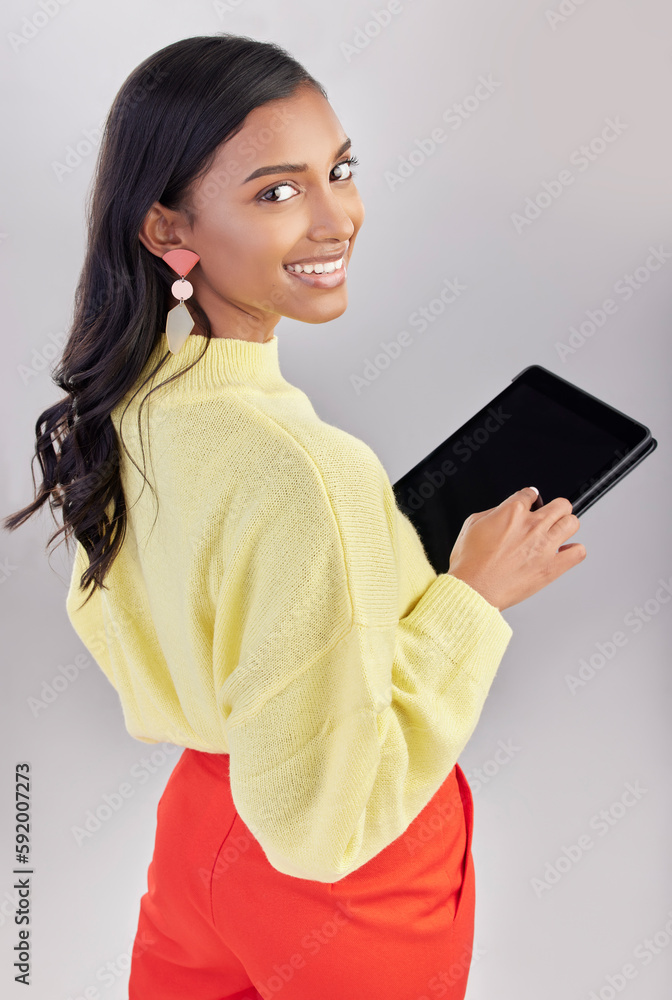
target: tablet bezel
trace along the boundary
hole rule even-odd
[[[410,518],[422,540],[422,532],[415,522],[413,509],[406,506],[409,486],[413,488],[428,467],[432,469],[440,468],[451,453],[451,447],[476,424],[483,422],[489,411],[499,405],[505,405],[508,396],[521,383],[529,386],[565,409],[578,415],[599,429],[615,436],[624,442],[625,451],[617,449],[612,464],[597,471],[594,476],[579,487],[579,494],[572,502],[574,512],[578,515],[586,510],[656,448],[657,443],[646,426],[540,365],[530,365],[514,376],[505,388],[394,483],[393,487],[399,509]],[[437,572],[446,571],[432,562]],[[553,497],[541,497],[546,502]]]
[[[630,451],[636,449],[650,437],[650,431],[645,425],[629,417],[619,410],[540,365],[530,365],[512,379],[510,384],[501,395],[511,390],[515,383],[524,383],[537,390],[565,408],[573,412],[602,430],[625,440]]]

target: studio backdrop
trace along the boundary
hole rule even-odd
[[[672,988],[670,629],[672,590],[670,495],[670,331],[672,327],[672,8],[666,0],[391,0],[372,2],[117,0],[9,0],[2,10],[4,112],[0,231],[2,290],[2,516],[28,503],[34,494],[30,470],[36,416],[62,396],[50,378],[62,351],[85,247],[85,206],[107,110],[124,79],[149,54],[182,37],[226,31],[281,43],[322,83],[360,162],[356,176],[367,214],[348,273],[349,306],[337,320],[317,326],[282,319],[276,329],[282,375],[307,393],[320,417],[369,443],[395,482],[530,365],[539,364],[650,427],[659,447],[582,517],[576,540],[588,550],[583,563],[504,615],[514,633],[474,733],[460,759],[474,795],[475,947],[467,995],[470,1000],[665,1000]],[[131,947],[153,843],[157,803],[182,749],[138,742],[126,733],[117,694],[72,630],[64,608],[72,561],[63,544],[44,552],[56,524],[45,508],[24,527],[0,536],[3,655],[1,714],[0,991],[7,1000],[122,1000],[126,995]],[[22,872],[17,827],[17,775],[29,775],[29,874]],[[21,927],[30,927],[29,990],[16,979]],[[496,425],[464,447],[496,447]],[[442,969],[424,995],[440,998]]]

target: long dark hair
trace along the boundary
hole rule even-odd
[[[193,221],[189,186],[209,169],[221,143],[239,132],[252,109],[279,98],[290,97],[302,83],[315,87],[326,99],[326,91],[291,55],[278,45],[224,32],[175,41],[144,60],[123,83],[107,116],[87,210],[88,246],[74,298],[74,317],[60,362],[50,379],[68,394],[40,414],[35,427],[37,456],[44,476],[38,493],[34,473],[35,501],[3,520],[5,529],[14,530],[49,500],[51,511],[62,507],[63,525],[47,540],[47,547],[63,532],[67,544],[73,535],[85,547],[90,564],[79,580],[81,588],[105,587],[103,580],[125,537],[126,507],[120,476],[120,454],[110,413],[135,384],[162,335],[161,324],[173,302],[170,289],[176,274],[140,242],[139,231],[150,206],[157,200],[170,209],[182,210]],[[189,301],[206,336],[204,354],[212,335],[209,319],[194,297]],[[168,357],[168,351],[137,391],[157,372]],[[142,400],[138,417],[139,430],[142,409],[149,393]]]

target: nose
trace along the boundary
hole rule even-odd
[[[355,232],[355,224],[348,210],[348,200],[331,189],[314,191],[310,202],[310,208],[311,220],[308,234],[310,238],[316,241],[322,241],[330,239],[340,242],[345,242],[351,238]]]

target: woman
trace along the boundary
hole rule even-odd
[[[362,441],[320,420],[305,394],[282,378],[275,328],[281,316],[319,324],[341,315],[347,306],[346,274],[365,212],[353,179],[351,144],[320,86],[287,52],[270,43],[220,33],[177,41],[145,60],[126,80],[112,106],[104,135],[90,210],[88,251],[77,292],[74,322],[55,381],[68,395],[40,416],[37,450],[45,478],[35,502],[4,522],[13,530],[47,500],[63,509],[64,530],[77,544],[66,608],[73,626],[119,694],[127,730],[143,743],[170,742],[185,748],[158,804],[155,846],[140,910],[129,985],[131,1000],[282,997],[288,999],[464,997],[471,957],[474,913],[471,794],[457,760],[472,733],[512,632],[500,612],[539,590],[586,556],[581,544],[560,545],[580,527],[564,497],[531,511],[537,492],[529,487],[465,521],[446,574],[436,575],[409,520],[397,509],[391,484],[378,458]]]

